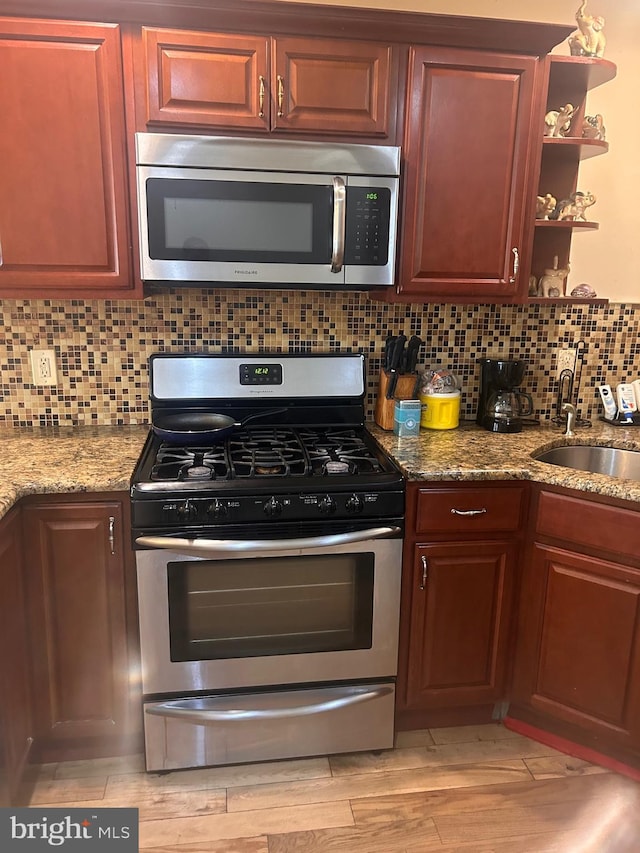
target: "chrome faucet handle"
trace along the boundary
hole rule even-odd
[[[573,428],[575,424],[576,416],[576,407],[570,403],[563,403],[561,411],[567,414],[567,420],[566,429],[564,435],[566,437],[573,437],[575,434]]]

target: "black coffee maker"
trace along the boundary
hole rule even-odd
[[[526,363],[520,360],[480,358],[476,360],[480,365],[480,395],[476,423],[486,429],[494,432],[509,433],[521,432],[523,423],[522,418],[533,413],[533,404],[532,397],[519,389],[525,373]]]

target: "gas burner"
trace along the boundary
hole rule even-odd
[[[225,479],[229,477],[229,468],[223,447],[184,447],[162,444],[158,450],[151,473],[151,479],[159,481],[212,480],[219,479]]]

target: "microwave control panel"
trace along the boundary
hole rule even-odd
[[[388,188],[378,187],[360,187],[348,186],[346,196],[346,213],[345,264],[366,265],[386,265],[388,261],[389,223],[390,215],[391,193]]]

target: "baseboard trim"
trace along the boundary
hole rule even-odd
[[[573,757],[579,758],[630,778],[636,781],[640,781],[640,769],[632,767],[619,760],[603,754],[587,746],[581,745],[562,737],[543,730],[526,722],[508,716],[502,721],[505,728],[544,744]]]

